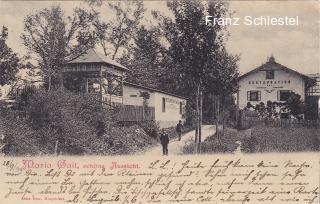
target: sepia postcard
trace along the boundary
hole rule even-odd
[[[0,203],[27,204],[79,203],[84,204],[152,204],[316,204],[320,204],[320,36],[320,1],[239,1],[216,0],[134,1],[81,0],[41,1],[0,1]]]

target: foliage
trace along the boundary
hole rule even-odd
[[[203,17],[207,14],[220,17],[228,15],[227,3],[220,1],[209,1],[205,4],[200,1],[168,1],[168,9],[174,14],[174,19],[162,15],[158,12],[154,12],[154,16],[159,21],[159,26],[169,45],[168,55],[171,59],[167,61],[169,69],[172,73],[171,76],[176,86],[175,90],[185,94],[191,94],[195,95],[198,86],[205,90],[210,91],[214,82],[219,78],[222,84],[225,77],[234,77],[235,67],[225,65],[234,63],[233,56],[229,55],[224,48],[224,42],[226,38],[225,26],[219,25],[206,25]],[[230,67],[230,73],[227,73],[227,67]]]
[[[99,138],[92,140],[92,146],[95,148],[92,148],[92,154],[107,155],[116,155],[131,154],[135,152],[140,152],[147,148],[156,144],[157,140],[148,134],[138,125],[129,125],[131,126],[114,127],[106,134]]]
[[[37,92],[33,92],[33,94],[29,94],[26,101],[22,100],[26,97],[20,99],[17,106],[19,109],[13,115],[17,118],[21,118],[17,114],[21,112],[24,113],[24,120],[25,126],[29,128],[32,134],[24,136],[29,138],[32,135],[36,136],[36,140],[35,145],[38,145],[49,153],[53,153],[56,140],[58,143],[59,150],[64,153],[75,154],[90,153],[94,147],[90,145],[96,138],[102,126],[107,130],[111,128],[113,119],[112,117],[113,113],[111,110],[103,109],[101,108],[101,104],[93,97],[86,95],[79,95],[60,90],[47,92],[43,90],[37,90]],[[11,135],[9,136],[15,138],[17,136]],[[20,132],[19,134],[24,134],[24,132]]]
[[[138,125],[150,136],[155,139],[157,139],[158,136],[160,131],[159,124],[157,122],[153,121],[143,121],[145,122],[140,122]]]
[[[26,16],[24,20],[24,31],[21,36],[24,45],[25,45],[29,52],[36,60],[38,64],[36,67],[40,69],[40,73],[43,78],[48,89],[50,90],[52,85],[56,86],[60,85],[62,64],[68,61],[72,60],[85,53],[88,49],[93,47],[95,43],[94,31],[93,30],[92,23],[97,17],[97,13],[91,13],[79,8],[74,9],[72,16],[65,17],[63,10],[58,6],[53,6],[48,9],[46,8]]]
[[[257,150],[258,142],[256,138],[257,137],[251,136],[250,137],[246,137],[241,140],[241,152],[248,153],[255,153]]]
[[[223,1],[169,1],[167,4],[169,9],[173,14],[174,18],[162,15],[158,12],[153,12],[154,17],[158,20],[158,26],[168,45],[167,55],[165,59],[168,76],[164,83],[164,87],[169,90],[174,91],[189,98],[188,102],[193,104],[196,109],[197,123],[200,129],[200,124],[202,124],[203,114],[207,110],[203,110],[203,101],[209,101],[203,98],[214,95],[218,102],[222,104],[222,108],[223,128],[225,123],[225,109],[226,99],[237,90],[238,64],[239,57],[228,53],[225,47],[225,42],[227,39],[226,27],[220,24],[212,24],[206,25],[204,16],[209,15],[222,18],[229,16],[227,2]],[[220,110],[216,111],[219,115]],[[207,108],[211,106],[204,106]]]
[[[22,120],[19,112],[15,111],[2,109],[0,107],[0,115],[1,127],[5,136],[3,143],[7,145],[3,149],[4,154],[7,155],[18,156],[23,155],[28,156],[45,154],[50,153],[48,149],[44,147],[42,148],[38,138],[36,134],[28,124],[26,120]]]
[[[127,76],[126,80],[133,83],[145,85],[150,87],[159,88],[161,85],[161,81],[165,79],[165,73],[164,63],[163,59],[166,54],[166,50],[161,43],[161,36],[157,28],[152,28],[148,29],[144,26],[141,26],[137,31],[136,35],[134,39],[134,44],[124,56],[120,59],[123,64],[130,69],[130,71]]]
[[[293,116],[297,118],[299,118],[299,114],[300,115],[304,113],[305,106],[302,100],[300,95],[293,92],[291,92],[288,99],[287,100],[285,104],[285,106],[289,111],[289,113]]]
[[[6,43],[7,38],[8,40],[8,28],[3,26],[0,35],[0,85],[10,84],[11,83],[15,80],[15,76],[18,71],[20,61],[16,53],[13,52],[11,48],[10,49]]]
[[[58,152],[61,154],[73,154],[77,155],[82,154],[100,154],[104,155],[123,154],[127,154],[140,151],[156,143],[159,129],[158,125],[153,122],[145,122],[138,125],[123,126],[121,127],[114,123],[115,119],[114,116],[116,111],[105,107],[101,108],[101,103],[91,95],[83,94],[81,95],[66,91],[58,90],[52,90],[48,92],[41,89],[34,89],[34,87],[26,87],[19,96],[14,110],[5,110],[4,114],[0,114],[1,121],[5,126],[4,130],[6,137],[6,155],[28,155],[53,154],[55,150],[55,145],[58,140]]]
[[[145,10],[142,0],[132,1],[120,2],[122,1],[112,2],[108,3],[109,12],[115,12],[115,18],[107,22],[100,20],[95,22],[95,26],[99,41],[99,42],[103,49],[106,56],[111,56],[112,59],[115,59],[118,53],[122,49],[128,49],[132,38],[135,37],[137,31]],[[97,6],[101,6],[103,4],[98,1],[90,1],[91,5],[95,2]],[[112,52],[108,51],[112,49]]]
[[[232,153],[236,150],[238,146],[237,141],[240,141],[241,145],[240,149],[242,153],[271,152],[291,152],[314,151],[319,151],[320,145],[320,139],[318,135],[318,129],[312,128],[289,128],[267,127],[255,127],[250,130],[243,130],[239,131],[232,129],[225,129],[225,136],[221,138],[222,141],[220,145],[217,138],[216,135],[214,135],[206,139],[202,144],[202,153]],[[195,146],[194,142],[190,144],[185,146],[183,150],[184,153],[194,153]]]
[[[265,127],[254,127],[252,130],[252,136],[256,138],[258,144],[254,151],[259,152],[291,152],[312,151],[319,151],[319,147],[320,143],[318,135],[318,129],[310,128],[287,128]]]
[[[301,99],[300,95],[293,92],[291,92],[288,98],[285,102],[277,102],[267,101],[267,105],[262,102],[259,103],[254,106],[249,102],[245,108],[245,110],[252,110],[256,111],[259,115],[259,117],[266,118],[279,118],[281,113],[287,113],[292,116],[299,119],[303,113],[304,113],[307,108]]]
[[[238,145],[236,142],[239,141],[242,136],[242,134],[237,131],[233,129],[227,129],[226,128],[224,137],[221,138],[221,141],[219,141],[216,134],[213,134],[215,135],[209,137],[201,143],[201,153],[232,153],[237,149]],[[191,143],[183,147],[183,152],[187,154],[193,154],[195,149],[195,143]]]

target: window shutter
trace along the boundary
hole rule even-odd
[[[277,94],[277,100],[280,101],[280,91],[278,89]]]
[[[247,91],[247,101],[250,101],[250,91]]]
[[[261,101],[261,91],[258,91],[258,101]]]

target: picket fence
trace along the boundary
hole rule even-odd
[[[129,105],[121,105],[117,107],[116,112],[116,119],[117,121],[126,122],[134,122],[149,121],[153,121],[155,118],[155,108],[153,107],[148,107]]]
[[[320,120],[315,120],[295,119],[289,119],[269,118],[264,118],[259,116],[259,114],[253,111],[243,111],[241,114],[241,124],[243,127],[254,126],[266,126],[270,127],[297,128],[307,127],[308,128],[320,128]]]

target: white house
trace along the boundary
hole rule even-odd
[[[262,101],[265,105],[268,101],[275,102],[282,102],[286,101],[288,97],[290,92],[294,92],[300,95],[302,100],[305,100],[306,96],[306,92],[308,88],[314,85],[314,79],[284,66],[276,62],[274,57],[272,55],[267,62],[243,75],[239,77],[239,89],[237,95],[237,100],[240,110],[247,106],[248,102],[254,106]]]
[[[149,98],[147,101],[149,107],[153,107],[155,112],[154,117],[155,121],[159,123],[161,129],[162,128],[171,127],[175,126],[179,120],[185,121],[185,114],[186,98],[167,92],[161,90],[139,85],[127,82],[124,82],[123,97],[123,104],[128,105],[142,106],[144,102],[144,99],[141,94],[146,92],[149,94]]]

